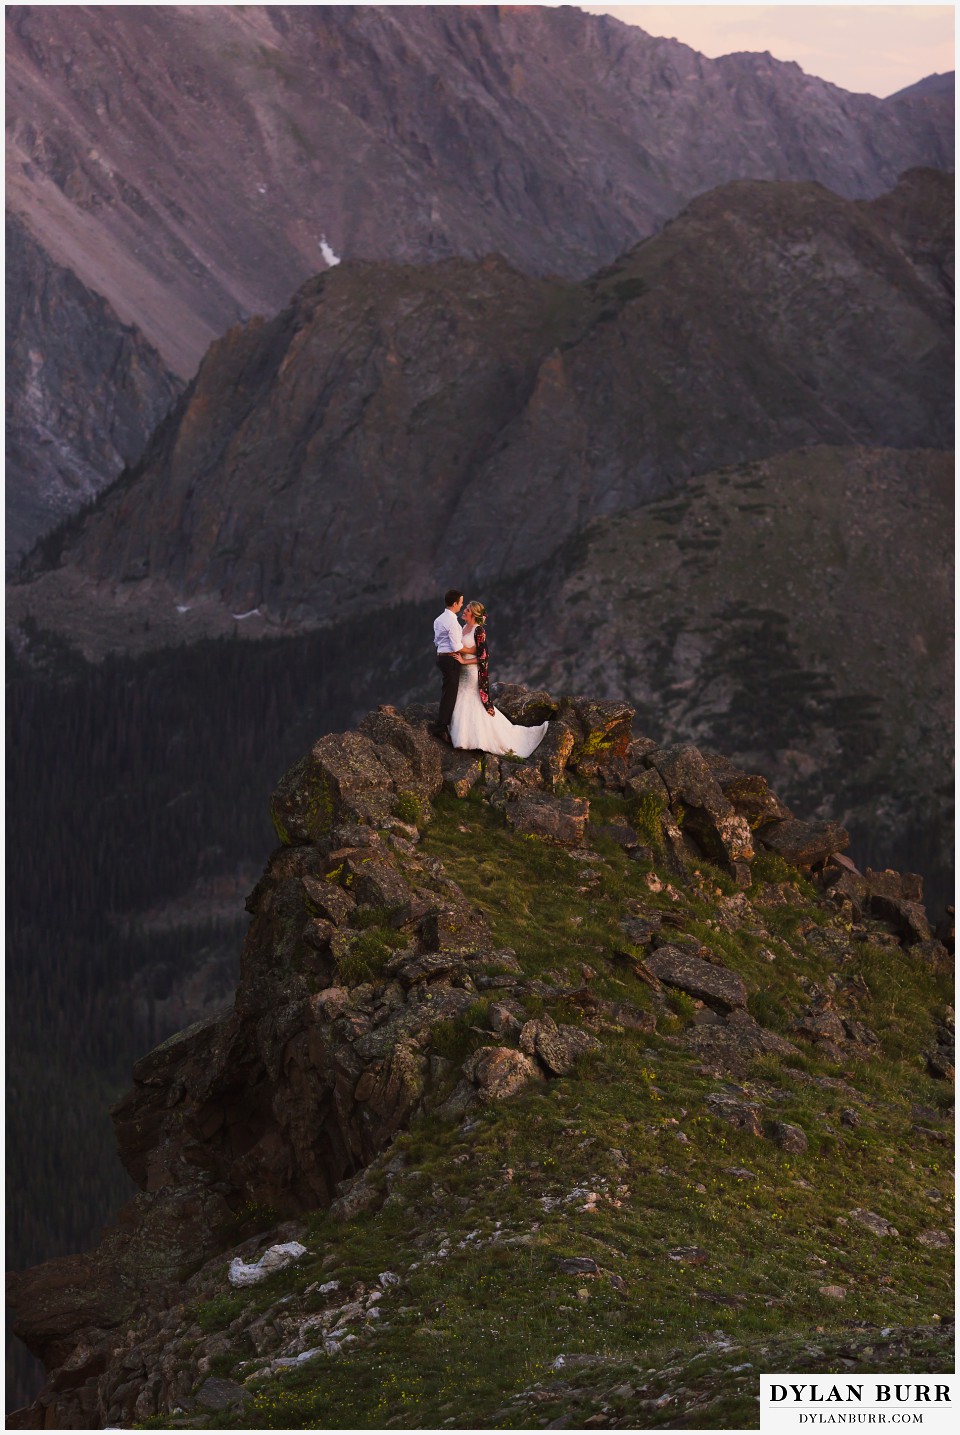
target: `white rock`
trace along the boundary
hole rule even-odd
[[[231,1261],[228,1271],[228,1279],[234,1287],[244,1287],[259,1283],[273,1272],[284,1268],[307,1253],[306,1247],[297,1242],[290,1242],[269,1247],[257,1263],[247,1264],[237,1256]]]
[[[323,1347],[317,1347],[305,1351],[294,1357],[286,1357],[275,1360],[272,1364],[274,1368],[288,1368],[300,1365],[320,1354],[324,1353]]]

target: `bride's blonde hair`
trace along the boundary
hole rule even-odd
[[[467,606],[472,612],[477,623],[484,623],[488,616],[486,607],[483,603],[477,600],[471,600]]]

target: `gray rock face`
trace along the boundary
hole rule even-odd
[[[765,824],[789,816],[784,803],[804,818],[820,816],[823,793],[831,793],[830,812],[850,835],[858,865],[915,867],[921,852],[931,915],[953,899],[952,810],[944,776],[953,769],[953,460],[948,454],[815,447],[698,477],[669,497],[594,524],[559,556],[547,579],[523,594],[523,619],[502,670],[506,680],[534,670],[544,686],[589,686],[600,663],[606,692],[630,698],[641,730],[700,747],[725,797],[761,839]],[[747,773],[729,774],[709,749],[718,749]],[[537,637],[547,625],[557,652],[545,655]],[[600,635],[599,654],[581,640],[586,628]]]
[[[647,965],[659,980],[723,1010],[745,1007],[747,998],[746,987],[741,977],[723,966],[715,965],[683,951],[677,947],[664,945],[647,958]]]
[[[8,213],[6,220],[6,562],[9,570],[41,535],[89,501],[141,457],[152,433],[172,406],[182,386],[137,328],[124,324],[103,297],[87,288],[69,269],[53,263],[17,217]]]

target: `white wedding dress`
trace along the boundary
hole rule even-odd
[[[549,726],[547,722],[531,727],[515,725],[496,707],[491,717],[480,701],[478,670],[476,664],[467,664],[461,668],[457,698],[449,729],[453,748],[477,750],[499,755],[511,754],[522,759],[531,755],[543,739]],[[469,638],[466,632],[463,637],[469,643]]]

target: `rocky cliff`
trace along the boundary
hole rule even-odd
[[[182,386],[139,331],[122,323],[106,301],[86,288],[70,269],[54,264],[18,218],[8,214],[6,221],[6,555],[8,567],[20,559],[44,533],[89,500],[141,457],[148,439],[168,411]]]
[[[235,612],[290,630],[444,589],[453,571],[465,582],[498,580],[543,562],[591,517],[621,511],[714,467],[821,442],[942,447],[952,443],[952,299],[947,273],[952,204],[950,179],[924,170],[907,175],[893,195],[871,202],[849,202],[816,185],[738,183],[710,192],[656,236],[583,284],[526,279],[496,258],[473,264],[457,259],[426,268],[346,264],[308,283],[278,318],[238,327],[214,346],[147,461],[33,559],[8,600],[15,621],[26,612],[83,640],[87,610],[113,611],[125,645],[172,640],[186,611],[208,633],[232,629]]]
[[[730,1425],[755,1404],[746,1369],[937,1369],[950,1365],[950,1339],[940,1339],[951,1267],[945,1125],[953,1058],[946,926],[933,933],[915,875],[857,869],[839,823],[798,819],[763,781],[711,752],[635,735],[629,706],[504,687],[497,700],[516,721],[552,723],[542,747],[525,763],[444,749],[426,733],[428,710],[380,708],[353,731],[324,737],[278,784],[271,810],[280,844],[246,904],[251,916],[234,1008],[171,1039],[136,1065],[134,1089],[113,1112],[122,1156],[141,1190],[97,1249],[11,1278],[18,1334],[47,1363],[52,1379],[35,1406],[10,1416],[11,1427],[86,1428],[158,1417],[175,1426],[430,1424],[549,1422],[555,1413],[594,1425],[636,1426],[666,1401],[684,1422],[724,1401]]]

